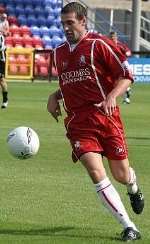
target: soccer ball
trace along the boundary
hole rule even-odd
[[[26,159],[31,157],[37,153],[39,149],[40,144],[39,142],[39,138],[36,132],[32,129],[28,127],[25,127],[21,126],[23,127],[18,127],[9,132],[7,139],[7,143],[9,152],[15,157],[21,159]]]

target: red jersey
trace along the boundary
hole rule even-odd
[[[120,78],[124,78],[128,79],[133,80],[125,55],[122,54],[112,41],[108,38],[95,33],[87,33],[81,41],[72,49],[71,45],[67,41],[55,49],[54,54],[54,62],[57,69],[59,79],[59,83],[64,103],[64,106],[67,112],[74,112],[88,107],[88,106],[102,102],[114,87],[116,81]]]
[[[123,54],[127,57],[130,57],[132,55],[131,51],[127,46],[127,45],[119,41],[117,41],[117,46],[121,52]]]

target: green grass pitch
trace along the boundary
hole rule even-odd
[[[123,243],[116,239],[116,233],[122,232],[122,226],[118,224],[104,208],[97,197],[92,183],[80,163],[73,164],[70,155],[71,151],[69,143],[65,137],[65,130],[63,126],[63,117],[57,124],[47,112],[46,107],[48,95],[57,88],[57,83],[18,83],[9,82],[9,107],[5,110],[0,110],[0,244],[12,243],[17,244],[58,244],[110,244]],[[137,225],[142,234],[142,240],[136,242],[142,244],[150,244],[150,146],[150,85],[146,84],[135,84],[132,91],[131,105],[121,105],[122,116],[125,123],[127,139],[129,147],[129,155],[131,163],[136,170],[138,179],[145,196],[145,208],[143,214],[138,216],[133,213],[130,206],[125,187],[115,182],[111,177],[106,161],[105,163],[109,176],[120,193],[130,216]],[[38,154],[33,158],[26,160],[18,160],[14,158],[8,153],[6,141],[7,135],[10,130],[19,126],[28,126],[33,128],[38,134],[40,138],[40,149]]]

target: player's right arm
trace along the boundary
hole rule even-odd
[[[59,101],[60,100],[62,99],[61,92],[62,91],[58,90],[53,93],[51,94],[50,95],[48,99],[47,108],[48,112],[52,115],[54,119],[58,122],[58,117],[61,116],[61,110],[60,106]]]

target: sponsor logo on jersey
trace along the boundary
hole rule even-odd
[[[85,81],[91,79],[91,76],[89,68],[81,68],[81,69],[69,71],[68,72],[64,72],[61,74],[62,84],[64,85],[72,83],[75,83],[81,81]]]

